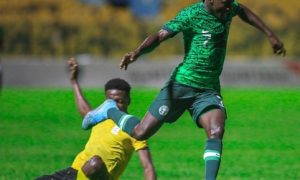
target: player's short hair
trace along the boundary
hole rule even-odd
[[[129,98],[130,94],[131,87],[128,82],[122,79],[118,78],[115,78],[110,80],[105,84],[105,91],[109,90],[114,89],[125,91]]]

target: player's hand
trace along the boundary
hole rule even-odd
[[[68,62],[70,74],[70,79],[73,80],[77,80],[78,70],[78,64],[76,60],[75,61],[75,57],[74,59],[73,57],[69,59]]]
[[[129,64],[133,62],[137,59],[137,52],[135,51],[131,51],[133,52],[126,53],[123,57],[121,61],[119,67],[120,65],[120,69],[121,69],[125,68],[123,69],[127,70]]]
[[[284,49],[284,45],[276,36],[273,36],[269,37],[269,39],[271,43],[273,50],[274,54],[285,56],[286,52],[285,47]]]

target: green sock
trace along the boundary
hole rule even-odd
[[[113,108],[108,110],[108,117],[114,121],[118,126],[121,129],[125,132],[131,136],[134,129],[134,127],[141,121],[138,118],[132,115],[127,114],[115,108]]]
[[[206,145],[204,155],[203,157],[205,161],[205,166],[206,180],[215,180],[217,176],[220,164],[222,149],[222,140],[218,139],[209,139],[206,141]]]

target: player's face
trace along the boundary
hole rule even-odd
[[[232,9],[233,0],[213,0],[213,9],[217,17],[221,19],[225,19],[229,14],[231,9]]]
[[[118,108],[122,111],[127,112],[128,107],[130,102],[130,98],[126,95],[125,91],[114,89],[110,89],[112,90],[107,90],[106,93],[106,97],[112,99],[116,101]]]

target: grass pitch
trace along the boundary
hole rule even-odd
[[[227,108],[228,116],[226,124],[226,132],[224,138],[224,147],[221,167],[218,180],[258,179],[275,180],[300,179],[300,137],[299,133],[300,125],[300,89],[227,89],[223,90],[224,102]],[[29,179],[70,166],[77,153],[82,150],[90,132],[81,130],[81,118],[76,108],[72,90],[68,89],[4,89],[0,95],[0,180]],[[159,132],[150,139],[149,143],[159,179],[164,180],[193,180],[204,179],[204,163],[202,159],[205,140],[205,134],[203,130],[197,128],[186,112],[176,123],[164,125]],[[158,89],[150,90],[135,88],[132,93],[132,104],[129,111],[141,118],[157,93]],[[121,179],[127,180],[138,179],[143,179],[143,172],[138,157],[134,155]],[[83,89],[84,93],[94,108],[103,101],[103,91],[95,89]]]

